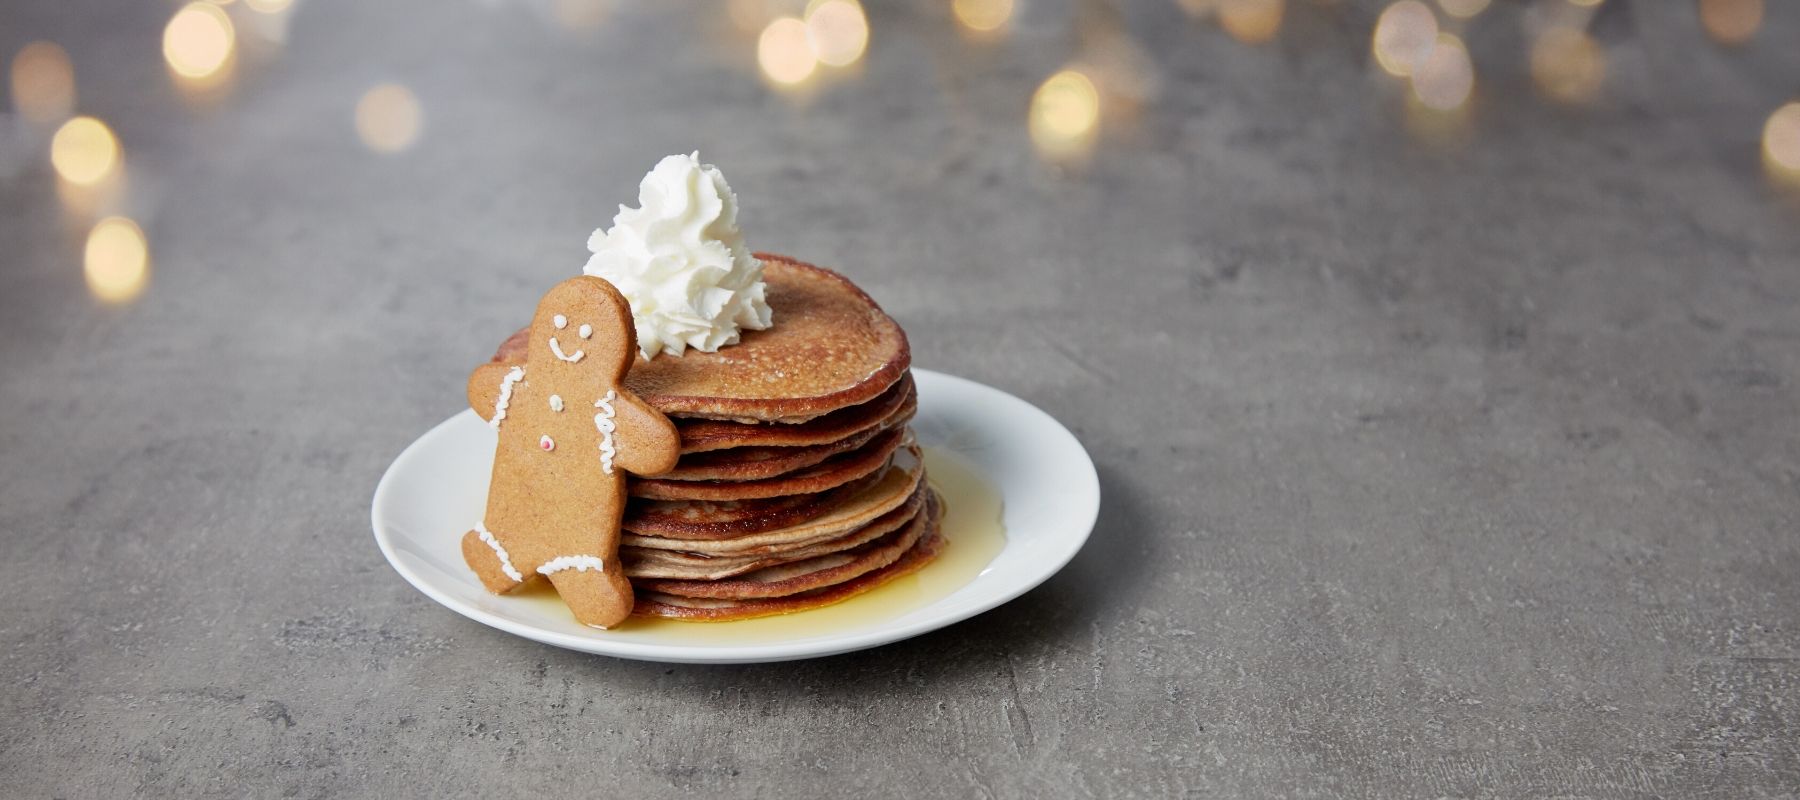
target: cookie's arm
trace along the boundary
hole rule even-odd
[[[471,408],[484,420],[491,420],[495,412],[495,407],[502,384],[506,375],[515,365],[506,363],[491,362],[479,366],[472,372],[467,385],[467,397]]]
[[[675,467],[680,451],[679,435],[673,423],[665,416],[635,396],[621,394],[616,402],[617,434],[620,440],[616,461],[625,470],[634,474],[652,476],[667,472]]]

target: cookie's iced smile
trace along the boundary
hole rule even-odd
[[[585,354],[585,350],[579,350],[571,355],[564,354],[557,339],[553,336],[549,338],[549,346],[556,357],[567,362],[578,362]],[[568,318],[562,314],[555,314],[551,322],[558,331],[566,328],[568,324]],[[582,324],[577,333],[583,339],[589,338],[592,334],[592,326],[588,324]]]
[[[549,342],[550,348],[556,357],[564,361],[571,362],[578,362],[585,354],[585,350],[578,350],[572,354],[564,354],[556,338],[550,337]]]

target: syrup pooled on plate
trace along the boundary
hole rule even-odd
[[[699,647],[735,644],[762,644],[823,636],[868,628],[941,600],[975,579],[1005,546],[1001,496],[978,469],[953,452],[934,447],[923,448],[928,479],[947,504],[941,532],[949,542],[940,555],[923,568],[840,603],[784,615],[726,622],[700,622],[634,617],[612,630],[594,632],[601,636],[613,635],[658,644]],[[546,613],[568,613],[559,600],[553,589],[524,590],[510,599],[546,605]]]

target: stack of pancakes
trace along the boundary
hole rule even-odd
[[[774,313],[773,328],[744,332],[740,343],[713,353],[690,351],[679,357],[639,358],[624,380],[631,390],[674,420],[681,437],[681,457],[674,471],[631,480],[620,555],[637,596],[635,615],[718,621],[787,613],[835,603],[925,566],[945,545],[938,527],[945,508],[926,482],[922,461],[908,426],[917,406],[904,331],[861,290],[834,272],[772,254],[757,254],[765,263],[766,298]],[[523,361],[526,330],[501,345],[496,362]]]

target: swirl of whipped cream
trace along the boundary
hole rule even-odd
[[[671,155],[661,160],[640,183],[639,208],[621,206],[610,230],[596,230],[587,242],[591,255],[583,272],[609,280],[628,300],[632,309],[640,353],[649,359],[665,351],[679,357],[688,346],[708,353],[739,341],[740,329],[761,330],[772,325],[772,312],[765,300],[762,262],[749,255],[736,221],[737,199],[716,167],[700,163],[697,155]]]

